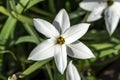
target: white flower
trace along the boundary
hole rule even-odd
[[[16,75],[14,73],[12,76],[8,77],[8,80],[17,80],[18,79]]]
[[[70,61],[67,68],[66,72],[66,76],[67,80],[81,80],[81,79],[78,72],[76,68],[72,63],[72,61]]]
[[[53,57],[55,58],[55,62],[58,69],[61,74],[63,74],[65,69],[66,69],[67,63],[67,55],[71,56],[72,57],[84,59],[89,58],[95,57],[94,56],[91,51],[90,51],[88,47],[87,47],[81,42],[77,41],[80,38],[86,33],[90,24],[84,23],[75,25],[71,27],[70,26],[69,18],[68,15],[64,9],[62,9],[57,15],[55,19],[52,24],[44,20],[40,19],[34,19],[34,23],[35,27],[38,31],[44,35],[50,39],[48,39],[46,40],[40,44],[34,49],[33,50],[29,56],[28,60],[37,60],[35,61],[43,60],[48,58]],[[68,53],[68,49],[72,50],[71,51],[71,52],[69,51]],[[75,43],[76,40],[77,42]]]
[[[106,27],[109,34],[112,35],[116,28],[118,24],[120,17],[120,0],[83,0],[80,4],[79,3],[80,7],[86,10],[91,11],[91,13],[88,17],[87,21],[90,22],[95,21],[101,18],[102,16],[103,11],[104,11],[105,19]]]

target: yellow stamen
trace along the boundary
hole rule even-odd
[[[65,43],[65,41],[63,37],[61,36],[57,38],[57,44],[60,44],[61,45]]]
[[[112,0],[108,0],[107,2],[108,6],[110,6],[115,2]]]

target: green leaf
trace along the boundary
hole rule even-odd
[[[104,57],[110,55],[119,53],[118,52],[118,50],[113,49],[109,49],[107,50],[101,51],[100,55],[98,56],[100,57]]]
[[[30,10],[38,14],[40,14],[53,18],[54,15],[48,12],[46,12],[46,11],[36,7],[32,7],[31,9],[30,7]]]
[[[56,13],[55,4],[54,0],[48,0],[49,4],[49,7],[52,13]]]
[[[84,13],[85,15],[85,11],[81,11],[81,9],[78,9],[77,11],[70,13],[70,19],[74,19],[79,17],[83,15]]]
[[[18,44],[27,42],[36,43],[37,44],[33,36],[23,36],[19,38],[18,39],[15,43],[16,44]]]
[[[114,44],[108,43],[101,43],[103,44],[99,43],[95,43],[97,44],[91,44],[91,46],[98,50],[105,49],[106,48],[110,48],[114,46]]]
[[[9,15],[9,14],[6,9],[2,6],[0,6],[0,10],[1,8],[0,12],[8,16],[9,16],[13,15],[11,16],[15,16],[13,17],[15,18],[23,23],[27,23],[31,25],[33,25],[33,23],[32,19],[26,16],[20,15],[21,14],[16,14],[16,13],[12,11],[11,14],[12,15]]]
[[[22,73],[24,75],[22,76],[21,74],[20,78],[22,78],[30,74],[40,68],[45,64],[51,60],[53,58],[48,59],[43,61],[36,62],[27,69]]]
[[[115,45],[115,49],[120,50],[120,45],[119,43],[116,47]]]
[[[15,18],[25,24],[27,23],[28,24],[33,25],[33,20],[30,18],[26,16],[20,15],[18,15],[13,12],[12,14],[16,17]]]
[[[6,51],[0,51],[0,55],[7,54],[5,53],[9,54],[8,53],[13,57],[13,59],[17,61],[17,59],[15,55],[12,51],[8,50],[4,50]]]
[[[0,12],[8,16],[9,16],[9,14],[6,9],[2,6],[0,6]]]
[[[87,75],[86,80],[96,80],[95,76],[88,76]]]
[[[15,0],[8,0],[11,8],[16,14],[17,12],[15,2]]]
[[[24,11],[30,0],[19,0],[21,1],[17,4],[16,8],[18,13],[22,13]]]
[[[5,44],[7,41],[11,32],[14,28],[16,24],[17,20],[11,17],[9,17],[3,27],[1,32],[0,33],[0,42],[3,44]],[[4,49],[4,47],[1,48]]]
[[[0,40],[2,44],[5,44],[7,41],[11,32],[15,27],[17,20],[14,18],[10,16],[5,23],[5,24],[2,29],[0,33]],[[16,8],[19,13],[20,13],[24,10],[24,6],[28,4],[27,3],[30,1],[28,0],[20,0],[20,3],[18,4]],[[4,47],[0,47],[2,49],[4,49]]]
[[[33,37],[37,44],[39,44],[41,40],[40,40],[38,35],[36,31],[34,30],[33,26],[27,25],[29,24],[24,24],[25,29],[26,29],[31,36],[33,36]]]
[[[26,8],[27,9],[28,9],[33,6],[40,2],[45,1],[43,0],[30,0]]]

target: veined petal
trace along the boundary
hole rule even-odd
[[[98,6],[105,5],[106,5],[105,1],[107,0],[84,0],[78,5],[83,9],[89,11],[91,11]]]
[[[66,74],[67,80],[81,80],[81,79],[78,72],[76,68],[72,63],[72,61],[70,61],[67,68]]]
[[[66,9],[61,9],[55,18],[54,22],[53,20],[53,24],[58,30],[58,31],[62,33],[66,31],[70,26],[69,16],[68,15],[66,11],[64,10]]]
[[[78,24],[71,27],[62,35],[65,39],[65,43],[68,44],[69,44],[77,40],[83,36],[87,31],[89,27],[90,24],[84,23],[80,23],[82,24]]]
[[[50,23],[44,20],[40,19],[33,19],[34,21],[35,28],[41,33],[47,37],[51,38],[52,37],[58,37],[59,35],[59,34],[56,28]]]
[[[63,74],[65,69],[67,65],[67,58],[66,45],[56,45],[55,48],[55,55],[54,56],[56,65],[60,73]]]
[[[118,3],[116,1],[113,5],[107,8],[106,7],[105,14],[105,21],[108,33],[111,35],[112,35],[116,28],[118,24],[120,16],[120,12],[119,14],[120,9],[119,11],[120,3],[118,8]]]
[[[89,48],[81,42],[78,43],[66,45],[72,50],[68,52],[68,55],[72,57],[82,59],[95,58],[95,57]]]
[[[106,7],[104,6],[97,6],[99,7],[95,7],[90,14],[87,19],[87,22],[95,21],[101,18],[102,16],[101,15],[103,11]]]
[[[50,39],[46,40],[40,44],[35,48],[33,49],[28,58],[28,60],[36,60],[37,61],[46,59],[54,56],[54,49],[55,41],[53,39]]]

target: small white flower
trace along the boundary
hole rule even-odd
[[[109,34],[112,35],[116,28],[118,24],[120,17],[120,0],[83,0],[80,4],[79,3],[80,7],[86,10],[91,11],[91,13],[88,17],[87,21],[90,22],[95,21],[101,18],[102,16],[103,11],[104,11],[105,19],[106,27]]]
[[[18,79],[16,75],[14,73],[12,76],[8,77],[8,80],[17,80]]]
[[[81,79],[78,72],[76,68],[72,63],[72,61],[70,61],[67,68],[66,72],[66,76],[67,80],[81,80]]]
[[[75,25],[71,27],[70,26],[69,18],[68,15],[64,9],[62,9],[57,15],[55,19],[52,24],[44,20],[40,19],[34,19],[35,28],[41,33],[47,37],[50,38],[46,40],[40,44],[34,49],[33,50],[29,56],[28,60],[37,60],[35,61],[43,60],[48,58],[53,57],[55,58],[55,62],[57,67],[61,74],[63,74],[65,69],[66,69],[67,63],[67,55],[71,56],[72,57],[83,59],[90,58],[94,57],[94,56],[88,47],[86,46],[82,43],[83,42],[76,41],[80,38],[86,33],[90,24],[84,23]],[[69,52],[68,50],[69,48]]]

